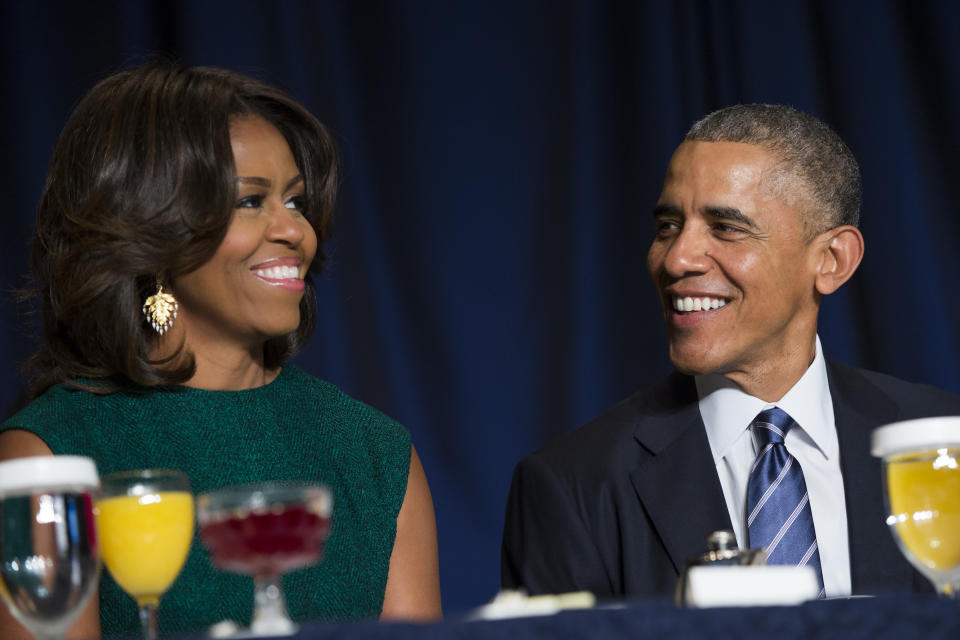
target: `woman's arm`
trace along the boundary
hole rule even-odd
[[[411,446],[410,468],[405,497],[397,519],[397,533],[390,561],[381,620],[404,620],[433,621],[442,617],[439,581],[438,554],[435,519],[432,499],[426,477],[415,449]]]
[[[0,461],[23,457],[53,455],[51,450],[44,441],[34,434],[23,430],[14,429],[0,433]],[[98,597],[96,591],[87,606],[67,634],[68,640],[87,640],[101,637]],[[13,618],[6,606],[1,606],[0,611],[0,638],[12,640],[32,640],[32,635]]]

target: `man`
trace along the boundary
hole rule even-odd
[[[672,156],[654,215],[657,230],[648,254],[648,267],[664,310],[675,373],[654,387],[638,392],[590,422],[522,461],[515,471],[508,504],[503,544],[502,582],[505,588],[525,587],[531,593],[589,590],[600,596],[669,595],[688,558],[704,551],[709,533],[733,528],[741,548],[765,546],[773,562],[813,566],[826,597],[926,587],[926,581],[911,569],[897,549],[885,523],[880,466],[869,454],[870,431],[885,423],[931,415],[960,414],[960,396],[837,364],[824,357],[816,332],[820,299],[834,292],[854,274],[865,248],[859,231],[860,171],[849,149],[829,127],[807,114],[779,105],[738,105],[715,112],[695,124]]]

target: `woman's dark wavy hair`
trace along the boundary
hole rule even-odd
[[[186,68],[170,62],[155,62],[105,78],[84,97],[69,118],[55,148],[39,208],[31,260],[42,304],[44,344],[28,365],[41,372],[32,389],[35,394],[60,381],[104,394],[134,385],[149,386],[180,384],[196,371],[193,355],[182,350],[164,361],[150,360],[152,332],[141,311],[144,299],[155,292],[158,275],[164,281],[197,269],[212,257],[229,229],[236,195],[235,170],[229,130],[232,119],[245,115],[260,116],[274,125],[286,139],[305,184],[305,214],[316,233],[319,247],[309,271],[319,274],[325,257],[321,247],[329,232],[337,182],[337,158],[331,136],[318,120],[288,94],[243,75],[217,68]],[[296,331],[267,341],[264,350],[265,365],[274,369],[305,344],[315,325],[315,288],[309,274]]]

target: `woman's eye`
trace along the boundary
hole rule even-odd
[[[264,197],[261,195],[250,195],[241,198],[237,201],[236,208],[262,208]]]
[[[285,207],[292,210],[296,210],[302,213],[305,209],[306,201],[304,196],[300,195],[298,196],[294,196],[285,201]]]

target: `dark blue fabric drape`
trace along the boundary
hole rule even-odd
[[[281,2],[245,0],[70,2],[7,0],[0,4],[2,238],[0,246],[0,413],[13,407],[22,388],[16,367],[34,347],[35,320],[9,293],[23,283],[34,211],[53,144],[66,117],[83,92],[107,73],[161,51],[193,64],[221,65],[251,74],[290,90],[336,133],[345,166],[330,272],[319,283],[320,322],[315,339],[295,362],[400,420],[410,428],[430,480],[437,509],[444,599],[448,609],[462,610],[489,599],[498,588],[499,539],[510,472],[518,458],[668,371],[664,333],[644,261],[651,234],[651,213],[668,157],[693,119],[733,102],[786,102],[820,115],[842,134],[863,164],[866,256],[858,276],[824,304],[820,331],[826,353],[843,361],[960,392],[960,217],[960,171],[960,57],[954,51],[960,32],[960,8],[953,2],[651,1],[530,0]]]

